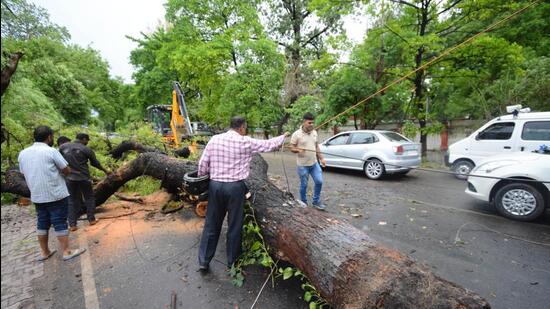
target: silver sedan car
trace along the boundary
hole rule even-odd
[[[386,174],[406,174],[413,168],[417,167],[421,164],[420,144],[415,143],[398,133],[390,131],[374,130],[359,130],[355,131],[342,132],[328,139],[319,145],[321,151],[326,161],[326,166],[348,169],[359,170],[363,170],[368,178],[378,180]]]

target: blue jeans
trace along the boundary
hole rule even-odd
[[[68,235],[68,226],[67,222],[68,206],[68,198],[64,198],[57,201],[46,203],[35,203],[35,207],[37,214],[37,235],[47,235],[50,228],[53,224],[55,232],[57,236],[64,236]]]
[[[323,183],[322,170],[318,162],[311,166],[298,166],[297,171],[301,181],[300,188],[300,195],[302,202],[307,203],[307,190],[309,175],[313,178],[314,183],[313,204],[320,204],[320,195]]]

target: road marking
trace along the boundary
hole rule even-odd
[[[79,240],[80,248],[86,248],[86,252],[83,253],[80,258],[81,264],[82,281],[83,287],[84,292],[85,304],[86,309],[99,309],[99,303],[96,288],[95,281],[93,275],[93,270],[90,256],[90,252],[88,247],[88,243],[86,235],[83,230],[79,235]]]

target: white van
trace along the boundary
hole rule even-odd
[[[531,152],[539,149],[540,146],[545,144],[550,147],[550,112],[543,112],[523,113],[516,109],[512,114],[498,117],[490,121],[467,137],[451,145],[445,155],[445,163],[454,171],[457,178],[462,179],[466,179],[471,170],[483,159],[492,155],[515,152]]]

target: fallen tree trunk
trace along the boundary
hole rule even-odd
[[[112,157],[116,159],[120,159],[123,155],[125,152],[133,150],[139,152],[137,153],[154,152],[159,153],[163,153],[162,151],[154,147],[146,146],[134,141],[123,141],[118,145],[114,148],[109,151],[109,153]]]
[[[426,267],[418,264],[395,250],[376,243],[363,232],[345,221],[331,217],[329,214],[309,208],[294,207],[296,201],[288,197],[267,180],[267,163],[258,156],[253,159],[250,177],[246,180],[246,184],[253,194],[253,205],[265,239],[272,251],[273,255],[298,267],[311,281],[324,298],[335,308],[490,308],[489,304],[481,297],[459,286],[436,276]],[[121,186],[127,181],[142,175],[147,175],[162,180],[162,186],[171,192],[175,192],[182,186],[184,174],[197,168],[194,163],[155,153],[142,153],[138,158],[122,167],[95,186],[96,202],[102,203]]]
[[[26,184],[25,179],[22,173],[20,173],[18,167],[11,167],[4,173],[4,180],[1,184],[1,192],[7,192],[19,195],[20,196],[30,198],[30,191]]]
[[[150,152],[162,154],[166,154],[166,153],[154,147],[147,146],[137,142],[133,141],[122,141],[117,147],[110,149],[109,153],[112,157],[116,159],[120,159],[126,151],[136,151],[139,153],[145,153]],[[188,158],[190,154],[190,151],[188,147],[182,147],[174,151],[174,154],[178,157]]]

